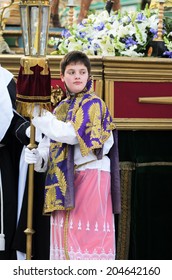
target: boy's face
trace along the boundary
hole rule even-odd
[[[66,85],[68,89],[71,93],[78,93],[82,91],[86,85],[87,81],[88,81],[89,75],[88,71],[85,65],[81,62],[76,62],[78,63],[72,63],[68,65],[67,65],[63,76],[61,73],[61,79]]]

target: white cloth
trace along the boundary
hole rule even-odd
[[[69,122],[67,123],[57,120],[56,116],[51,113],[48,111],[44,110],[43,114],[39,117],[34,117],[32,121],[33,125],[38,129],[44,134],[49,137],[49,138],[58,142],[65,143],[69,144],[74,145],[78,143],[77,137],[75,131],[73,127]],[[69,136],[70,133],[70,138]]]
[[[25,150],[26,146],[24,146],[21,153],[20,157],[19,172],[18,190],[18,201],[17,218],[17,225],[20,217],[21,208],[22,208],[23,197],[25,189],[27,173],[28,169],[28,164],[25,162],[24,158]]]
[[[0,90],[0,137],[0,141],[2,140],[5,135],[5,134],[9,127],[12,119],[13,117],[13,111],[12,104],[9,93],[7,87],[9,83],[13,77],[12,73],[0,66],[0,85],[1,83]],[[5,242],[3,230],[4,226],[3,217],[3,197],[2,186],[1,175],[0,178],[0,183],[1,189],[0,193],[1,207],[1,224],[0,243],[0,250],[3,251],[5,250]]]
[[[106,153],[107,155],[114,142],[113,136],[112,133],[108,139],[104,144],[103,149],[103,157],[101,160],[97,160],[97,158],[92,151],[86,156],[82,157],[76,134],[73,127],[71,123],[65,123],[56,119],[53,118],[53,120],[51,123],[51,127],[49,123],[46,127],[44,121],[44,132],[42,131],[45,135],[49,135],[53,136],[53,140],[55,140],[59,142],[63,142],[73,145],[74,141],[75,142],[74,149],[74,162],[78,167],[77,170],[85,170],[86,168],[93,169],[97,169],[106,171],[110,171],[110,161],[108,157],[107,158]],[[49,149],[50,141],[49,137],[45,136],[41,142],[39,143],[38,148],[39,153],[44,160],[44,166],[41,167],[40,160],[36,163],[35,167],[35,171],[40,172],[44,172],[46,171],[49,153]],[[41,121],[42,117],[38,118],[35,118],[34,123],[34,125],[40,129],[41,131],[42,127],[42,123]],[[64,142],[63,140],[63,135],[64,137]]]
[[[2,140],[4,136],[10,125],[11,121],[13,117],[13,111],[12,104],[9,93],[7,87],[9,83],[13,77],[12,73],[0,66],[0,107],[0,122],[1,120],[0,129],[0,141]]]
[[[26,184],[26,180],[28,168],[28,164],[25,162],[24,158],[24,154],[26,146],[24,146],[22,150],[22,152],[20,158],[19,173],[18,190],[18,201],[17,218],[17,226],[19,221],[22,206],[24,193]],[[25,260],[26,258],[26,254],[22,252],[18,251],[16,251],[18,261],[19,260]]]

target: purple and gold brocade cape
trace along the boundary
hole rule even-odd
[[[71,122],[75,130],[78,140],[82,156],[86,156],[92,150],[97,155],[102,153],[96,153],[102,150],[103,145],[110,135],[111,130],[115,129],[115,125],[113,122],[108,109],[103,100],[98,97],[95,93],[80,93],[73,97],[70,96],[59,103],[54,112],[58,120],[66,122]],[[74,146],[65,143],[61,143],[51,140],[50,145],[50,153],[48,166],[48,170],[46,178],[44,213],[48,213],[57,210],[68,210],[73,209],[75,205],[74,196]]]

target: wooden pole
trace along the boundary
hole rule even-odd
[[[33,235],[35,231],[32,229],[33,223],[33,210],[34,184],[34,164],[29,164],[28,186],[28,199],[27,218],[27,229],[24,231],[26,235],[26,258],[27,260],[31,260],[32,256],[32,235]],[[35,128],[32,123],[31,125],[30,138],[30,143],[27,147],[30,149],[36,148],[37,146],[35,143]]]

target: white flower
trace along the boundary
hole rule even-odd
[[[144,56],[144,53],[140,53],[139,51],[139,53],[135,51],[136,47],[137,46],[131,46],[128,50],[122,51],[121,52],[122,55],[131,57],[135,57]]]
[[[79,50],[84,52],[89,55],[116,56],[129,56],[133,57],[138,56],[147,56],[147,48],[149,44],[157,34],[158,24],[158,11],[145,8],[145,10],[139,11],[125,11],[116,13],[112,12],[110,16],[107,11],[97,12],[91,14],[79,24],[75,24],[68,30],[62,30],[62,38],[58,42],[54,40],[57,54],[65,54],[72,50]],[[164,40],[168,50],[172,51],[171,34],[166,30],[164,24]],[[52,44],[52,37],[51,39],[51,46]]]

